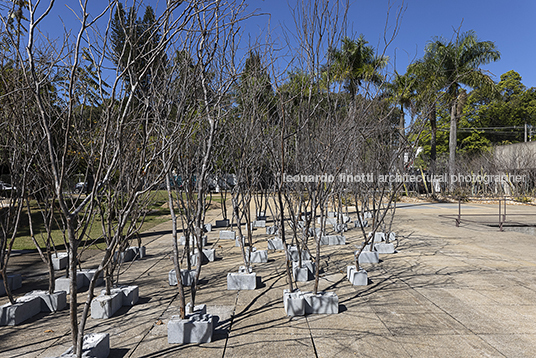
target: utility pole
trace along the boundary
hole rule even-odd
[[[527,124],[525,121],[524,128],[524,142],[527,142]]]

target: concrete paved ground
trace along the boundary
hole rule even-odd
[[[353,262],[352,252],[362,239],[356,229],[347,231],[347,246],[323,247],[320,263],[323,273],[320,282],[321,290],[335,291],[339,295],[340,314],[289,318],[284,315],[282,292],[287,286],[282,252],[270,252],[268,264],[255,264],[255,270],[262,278],[262,286],[254,291],[226,291],[226,273],[237,270],[242,261],[238,250],[231,241],[217,240],[217,230],[209,234],[209,246],[213,246],[221,259],[202,267],[202,284],[196,302],[208,304],[208,311],[220,317],[212,343],[196,345],[168,345],[166,325],[170,317],[178,312],[177,289],[167,284],[168,272],[171,268],[169,223],[161,224],[144,237],[149,257],[135,262],[121,277],[121,283],[139,284],[141,301],[131,309],[124,307],[108,320],[89,319],[86,332],[110,332],[111,357],[354,357],[534,357],[536,350],[536,247],[535,236],[516,232],[500,232],[495,228],[462,220],[462,227],[455,227],[453,219],[441,215],[457,214],[457,204],[435,204],[431,205],[408,205],[398,208],[393,228],[401,238],[397,254],[382,255],[380,264],[366,266],[371,282],[367,287],[352,287],[345,278],[346,266]],[[0,327],[0,357],[53,357],[65,351],[70,344],[68,310],[53,314],[41,314],[17,327]],[[12,269],[24,274],[23,288],[15,291],[16,297],[36,288],[46,288],[46,270],[34,253],[13,258]],[[486,221],[498,221],[498,205],[469,204],[461,210],[467,214],[497,214],[486,217]],[[536,214],[535,207],[508,205],[508,214]],[[263,229],[256,229],[256,248],[266,249],[266,236]],[[534,225],[536,216],[508,216],[513,221]],[[97,264],[98,251],[86,255],[83,267]],[[81,311],[87,292],[80,292],[79,299]],[[312,290],[312,283],[299,284],[301,290]],[[216,220],[216,213],[211,213],[206,221]],[[474,221],[485,221],[481,217],[469,217]],[[6,297],[0,297],[0,305],[7,301]]]

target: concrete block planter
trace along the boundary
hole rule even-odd
[[[358,220],[357,219],[354,223],[355,228],[366,227],[368,226],[368,224],[367,220],[363,220],[365,219],[361,220],[361,222]]]
[[[203,264],[215,261],[216,257],[216,254],[215,249],[202,249],[203,257]],[[196,257],[197,254],[197,250],[194,251]],[[206,259],[206,263],[205,261]]]
[[[194,254],[193,252],[190,256],[191,261],[191,265],[197,267],[197,251],[196,249]],[[204,265],[208,263],[209,261],[207,257],[206,257],[203,252],[201,255],[201,264]]]
[[[257,214],[257,220],[266,220],[266,212],[264,211],[259,211]]]
[[[344,245],[346,244],[346,240],[345,236],[341,235],[329,235],[325,236],[322,236],[320,240],[320,244],[323,245]]]
[[[191,286],[194,282],[196,270],[192,270],[182,269],[181,272],[182,282],[183,286]],[[174,269],[173,269],[169,271],[168,276],[169,285],[174,286],[178,284],[177,279],[177,277]]]
[[[302,294],[299,290],[294,292],[290,292],[287,288],[283,292],[283,299],[285,312],[287,316],[301,316],[305,315],[305,306],[306,302]]]
[[[212,224],[208,223],[206,224],[204,224],[204,232],[211,232],[212,230]]]
[[[284,250],[284,245],[281,239],[279,238],[275,238],[273,239],[268,239],[268,250]]]
[[[117,291],[107,295],[101,295],[93,299],[91,303],[91,317],[94,319],[104,319],[112,317],[115,313],[118,310],[122,307],[123,303],[123,295],[121,291]]]
[[[319,292],[315,295],[311,292],[307,292],[302,294],[306,302],[305,309],[306,314],[339,314],[339,303],[338,296],[333,292]]]
[[[134,257],[134,251],[130,249],[130,247],[121,252],[115,252],[113,258],[114,262],[124,263],[127,262],[132,261]]]
[[[109,333],[93,333],[84,336],[82,350],[82,357],[103,358],[107,358],[110,353]],[[75,357],[72,347],[63,354],[58,358],[66,358]]]
[[[66,297],[68,292],[64,291],[60,291],[49,294],[48,291],[32,291],[24,295],[30,297],[38,297],[41,301],[41,305],[40,312],[55,312],[60,311],[66,308],[67,302]]]
[[[187,314],[206,314],[206,304],[195,305],[193,310],[192,312],[190,311],[191,303],[191,302],[189,302],[186,304],[185,311]],[[189,313],[190,312],[192,313]]]
[[[359,256],[358,260],[360,264],[365,263],[371,263],[376,264],[374,263],[379,263],[379,256],[377,251],[362,251],[360,255]]]
[[[339,303],[338,296],[333,292],[320,292],[315,295],[311,292],[303,292],[296,290],[291,293],[287,290],[284,290],[283,299],[284,301],[285,311],[288,316],[294,316],[308,314],[338,314],[339,310]]]
[[[228,230],[220,230],[219,233],[219,237],[220,239],[224,239],[235,240],[236,236],[236,232]]]
[[[375,243],[374,246],[376,251],[380,254],[393,254],[395,251],[394,244],[392,243],[386,244],[388,243],[382,242],[378,243]]]
[[[238,273],[231,272],[227,274],[227,290],[252,290],[256,289],[256,273],[252,272],[248,272],[244,266],[240,266]]]
[[[119,294],[121,297],[121,306],[133,306],[138,302],[139,298],[139,287],[136,285],[129,286],[121,286],[110,289],[111,294]],[[101,296],[105,294],[106,290],[101,290]]]
[[[299,261],[299,255],[298,250],[296,246],[289,246],[288,249],[288,253],[290,257],[291,261]],[[309,252],[302,249],[301,251],[302,261],[305,260],[310,260],[310,257]]]
[[[195,314],[188,315],[186,319],[181,319],[180,316],[172,316],[167,325],[168,333],[168,343],[171,344],[207,343],[211,342],[213,331],[213,316],[208,314],[194,313]]]
[[[374,237],[374,242],[376,243],[380,242],[385,241],[385,233],[381,232],[375,232]],[[369,233],[370,236],[373,233]]]
[[[7,277],[8,283],[8,287],[9,287],[11,291],[13,291],[22,287],[22,278],[20,274],[8,274]],[[6,295],[4,284],[4,280],[0,279],[0,296]]]
[[[203,247],[207,245],[207,236],[203,235],[201,241],[201,246]],[[195,247],[197,247],[197,238],[194,238],[193,237],[194,236],[190,236],[190,245],[192,245],[192,242]],[[179,241],[180,245],[184,245],[183,246],[186,244],[186,240],[184,236],[181,236]],[[192,241],[192,238],[194,239]]]
[[[388,234],[388,238],[390,242],[395,241],[396,241],[396,233],[394,232],[389,232]]]
[[[64,291],[68,294],[70,294],[70,278],[64,276],[55,279],[55,292]],[[84,287],[86,278],[84,274],[80,272],[77,272],[76,283],[77,281],[77,289]]]
[[[252,222],[253,226],[253,227],[258,228],[265,228],[266,226],[266,221],[264,220],[257,220]]]
[[[227,219],[223,219],[225,220],[216,220],[215,222],[215,226],[218,227],[228,227],[229,225],[229,220]]]
[[[266,234],[269,235],[277,235],[279,231],[277,227],[275,226],[267,226],[266,229]]]
[[[0,326],[7,325],[17,325],[23,322],[41,312],[41,299],[36,296],[24,296],[17,299],[15,304],[8,303],[0,307]]]
[[[309,228],[308,232],[308,236],[312,237],[315,236],[321,236],[321,229],[319,228],[314,228],[316,229],[310,228]]]
[[[363,214],[363,218],[368,219],[373,218],[373,216],[371,212],[364,212]]]
[[[333,225],[334,231],[339,233],[348,231],[348,226],[345,222],[344,224],[337,224]]]
[[[294,279],[299,282],[306,282],[313,279],[314,277],[315,265],[312,261],[308,260],[303,260],[302,262],[302,266],[300,269],[299,265],[298,267],[299,263],[298,261],[293,261],[292,266],[293,264],[293,271]]]
[[[354,265],[352,266],[347,266],[347,277],[350,282],[352,285],[357,286],[363,286],[368,285],[368,276],[366,271],[362,269],[358,270],[356,270],[356,266]]]
[[[236,237],[235,240],[235,247],[246,246],[245,238],[243,237]]]
[[[268,262],[268,259],[267,250],[258,250],[254,247],[252,250],[251,255],[251,263],[264,263]],[[249,255],[249,248],[246,248],[246,259]]]
[[[78,272],[83,275],[83,287],[85,286],[89,286],[90,282],[93,278],[97,270],[95,269],[83,269]],[[104,285],[103,273],[101,271],[98,278],[97,277],[95,286],[100,286]]]
[[[134,251],[134,258],[139,258],[141,259],[146,257],[146,247],[144,246],[139,247],[135,246],[130,247],[130,249]]]
[[[53,266],[54,270],[61,270],[66,268],[68,264],[68,253],[59,252],[61,253],[53,254],[51,255],[52,261]]]

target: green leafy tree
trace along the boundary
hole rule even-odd
[[[450,103],[450,126],[449,149],[449,176],[454,175],[455,167],[455,155],[457,139],[457,123],[461,115],[463,106],[466,96],[462,86],[473,88],[480,88],[484,87],[493,88],[495,82],[479,67],[500,59],[500,53],[496,48],[494,43],[490,41],[479,41],[473,30],[457,35],[454,41],[449,42],[442,38],[438,38],[427,45],[424,60],[434,72],[438,86],[444,90]],[[450,183],[450,189],[453,190],[453,183]]]
[[[365,81],[380,85],[384,80],[384,76],[379,72],[388,64],[388,57],[382,56],[377,56],[373,47],[369,46],[362,33],[357,40],[353,40],[348,37],[343,38],[341,48],[331,51],[331,64],[328,69],[331,73],[335,81],[343,83],[344,87],[351,95],[354,98]]]

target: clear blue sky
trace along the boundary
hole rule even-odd
[[[455,29],[459,28],[463,31],[474,30],[480,40],[494,41],[502,56],[500,61],[485,66],[484,69],[489,70],[497,82],[501,74],[513,69],[522,75],[524,85],[528,87],[536,87],[536,66],[534,65],[536,56],[536,0],[512,0],[508,1],[492,0],[483,1],[469,0],[393,0],[356,0],[351,3],[348,15],[348,34],[357,36],[362,32],[370,44],[376,47],[383,47],[383,35],[387,17],[387,10],[390,3],[393,9],[387,26],[394,27],[396,9],[403,5],[405,9],[402,15],[398,36],[386,51],[391,60],[390,71],[395,68],[400,73],[404,73],[408,63],[423,56],[425,44],[437,35],[449,39],[453,37]],[[251,18],[244,27],[246,33],[244,38],[258,36],[260,29],[266,29],[269,21],[274,31],[281,32],[280,25],[294,30],[294,24],[289,9],[288,3],[295,5],[295,1],[277,0],[247,0],[249,11],[258,10],[272,15]],[[51,16],[43,25],[41,30],[57,37],[62,31],[61,18],[67,27],[74,23],[74,15],[65,7],[66,3],[76,8],[77,1],[57,1]],[[93,0],[89,2],[92,9],[102,9],[108,1]],[[152,5],[158,13],[158,7],[165,3],[160,0],[153,0],[143,2]],[[127,1],[127,6],[131,5],[133,1]]]
[[[522,75],[524,85],[536,88],[536,0],[513,0],[509,1],[493,0],[482,1],[470,0],[407,0],[403,2],[399,0],[356,0],[351,3],[348,15],[348,33],[358,35],[362,32],[371,45],[383,45],[383,35],[390,3],[392,7],[388,26],[395,26],[395,10],[401,6],[405,8],[401,20],[398,36],[387,50],[392,66],[396,66],[397,72],[404,73],[409,62],[423,56],[425,44],[437,35],[450,40],[454,34],[454,30],[460,28],[462,32],[473,29],[480,40],[493,41],[501,53],[501,61],[484,66],[484,69],[489,70],[497,82],[501,74],[513,69]],[[263,12],[271,13],[272,28],[277,22],[293,28],[293,21],[288,10],[287,0],[249,0],[250,9],[258,8]],[[260,17],[254,20],[260,28],[267,19]],[[252,25],[251,31],[256,31]]]

